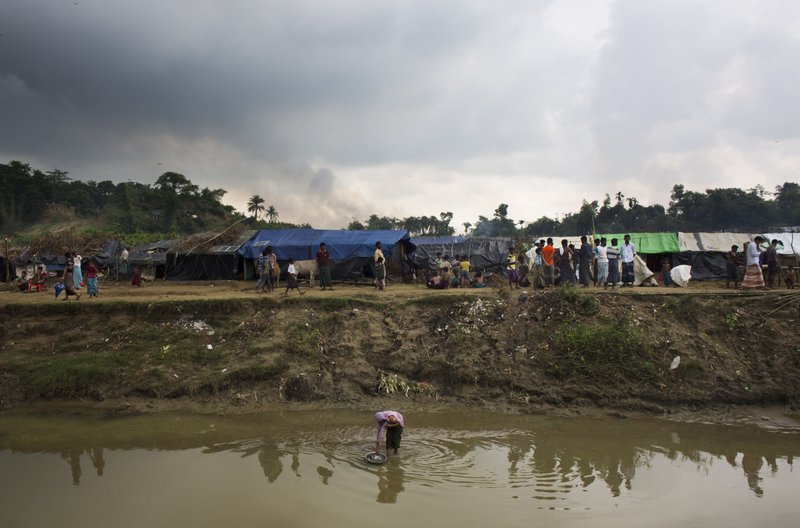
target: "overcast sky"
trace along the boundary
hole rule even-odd
[[[281,220],[337,229],[372,213],[401,217],[454,212],[454,225],[491,215],[499,203],[509,203],[509,217],[527,220],[577,211],[583,199],[593,200],[620,191],[644,204],[667,203],[672,185],[682,183],[692,190],[726,186],[772,188],[785,181],[800,181],[800,3],[796,0],[402,0],[167,0],[3,0],[0,4],[0,163],[18,159],[43,170],[62,169],[76,179],[152,182],[166,170],[181,172],[198,185],[228,190],[224,201],[243,211],[250,195],[259,194],[278,209]]]

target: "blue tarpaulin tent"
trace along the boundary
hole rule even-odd
[[[340,278],[345,278],[355,271],[363,270],[366,275],[375,249],[375,242],[381,242],[383,252],[388,262],[402,265],[407,263],[405,258],[413,252],[414,247],[409,238],[409,232],[404,230],[356,231],[344,230],[305,229],[263,230],[259,231],[237,250],[240,256],[247,259],[256,259],[267,246],[271,246],[279,262],[292,258],[296,260],[313,260],[321,242],[326,243],[332,262],[332,276]],[[404,266],[402,271],[408,271]]]

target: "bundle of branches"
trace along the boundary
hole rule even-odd
[[[75,251],[81,253],[90,253],[102,250],[106,243],[111,237],[108,233],[102,232],[88,232],[76,233],[74,228],[58,231],[41,233],[29,242],[29,249],[32,254],[60,254],[70,251]]]
[[[242,235],[245,227],[242,225],[243,219],[233,224],[218,230],[192,235],[182,240],[171,249],[170,252],[185,254],[208,251],[212,247],[220,245],[233,244],[237,242]]]

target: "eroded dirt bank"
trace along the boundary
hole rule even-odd
[[[721,405],[777,405],[794,410],[800,401],[800,340],[797,336],[800,305],[787,295],[721,295],[698,292],[669,295],[608,294],[567,289],[544,293],[452,291],[443,296],[423,289],[396,295],[377,295],[354,288],[326,296],[312,295],[280,300],[247,294],[202,299],[161,296],[65,303],[51,302],[11,303],[0,306],[0,407],[57,400],[100,402],[119,409],[148,407],[220,410],[246,410],[290,402],[304,405],[361,407],[389,399],[413,406],[452,404],[526,412],[574,407],[628,409],[658,413],[705,409]],[[669,368],[679,355],[678,368]]]

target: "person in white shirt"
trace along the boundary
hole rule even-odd
[[[746,271],[741,285],[743,289],[755,289],[757,288],[764,289],[765,285],[760,259],[761,250],[760,246],[764,241],[763,237],[757,236],[754,241],[747,244],[746,253]]]
[[[595,249],[595,252],[597,260],[597,283],[605,285],[608,277],[609,263],[606,245],[607,241],[606,238],[601,238],[600,243]]]
[[[289,257],[288,261],[287,276],[287,285],[283,296],[288,296],[288,292],[292,289],[297,289],[300,295],[306,293],[301,290],[297,281],[297,271],[294,265],[294,259]]]
[[[622,287],[626,286],[630,287],[634,286],[635,281],[634,268],[634,258],[636,254],[636,248],[634,244],[630,242],[630,236],[626,234],[624,237],[624,242],[620,248],[622,267]]]

